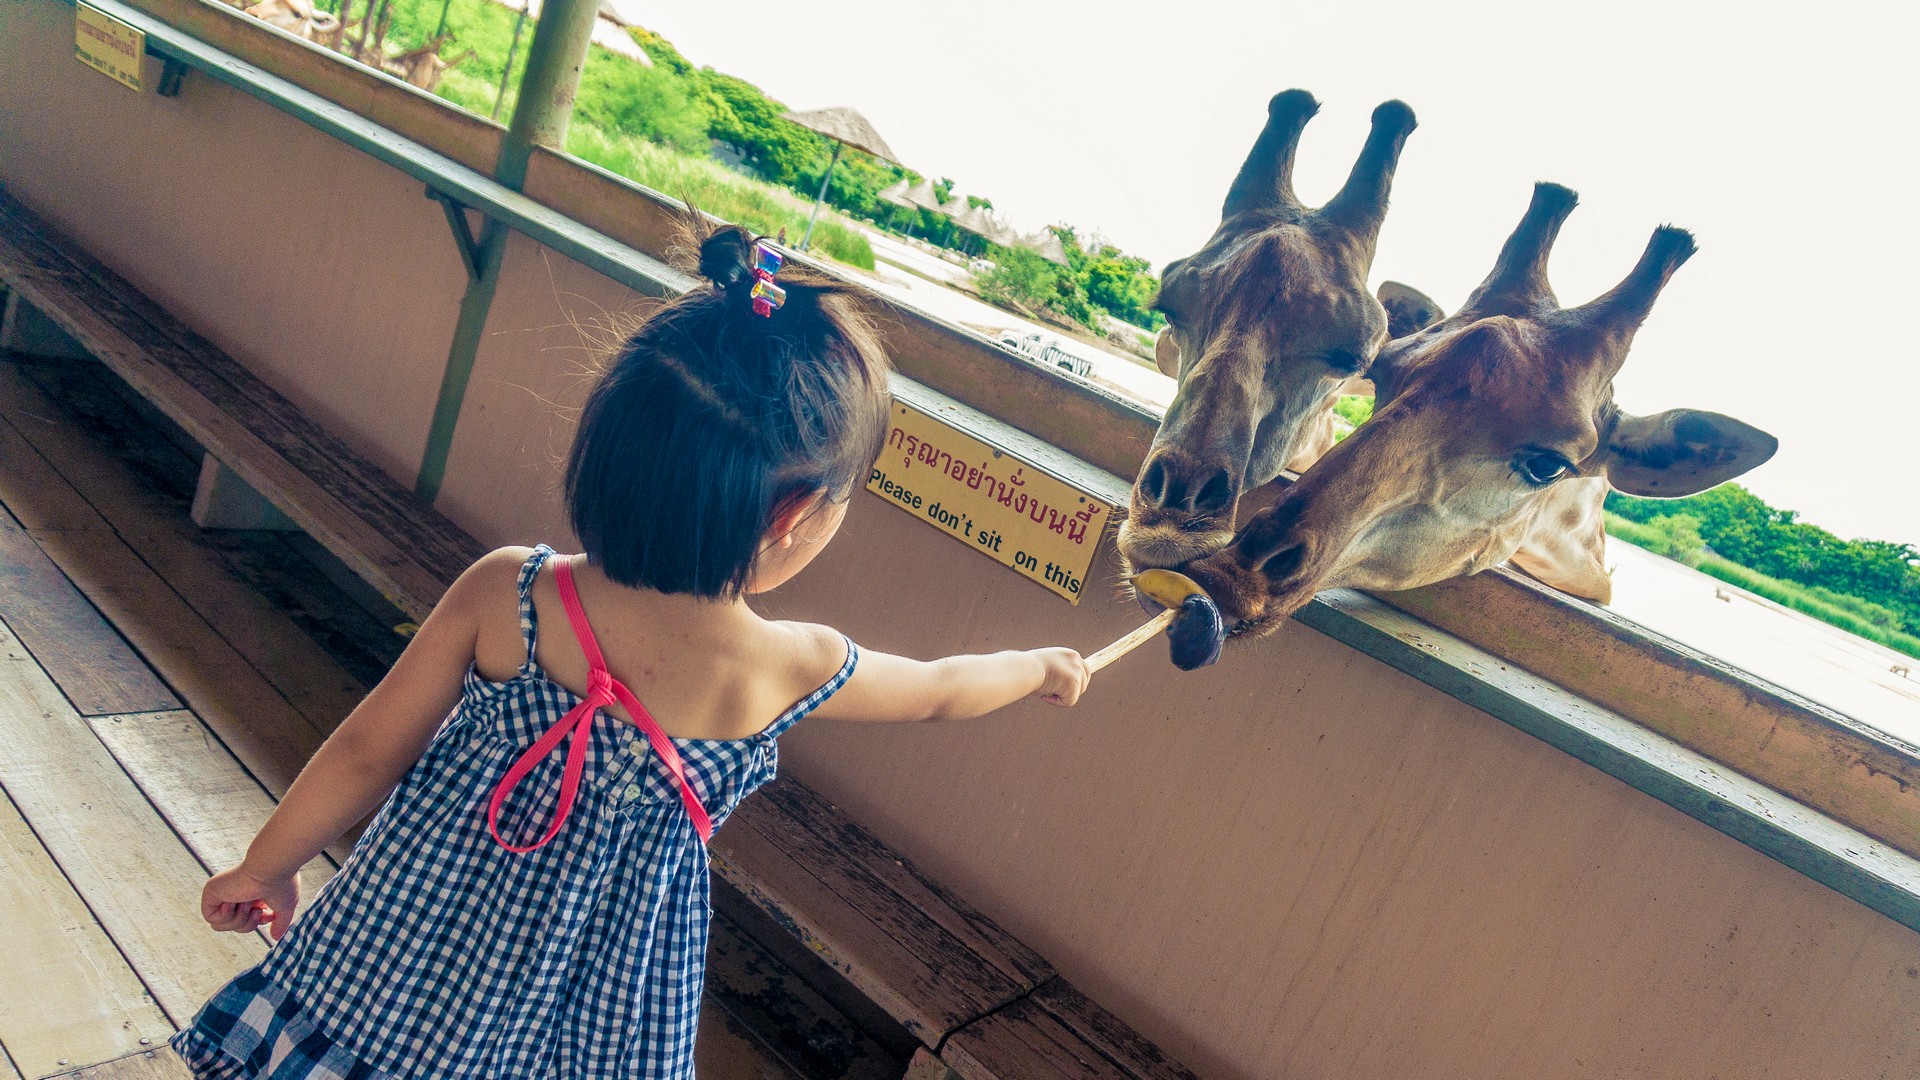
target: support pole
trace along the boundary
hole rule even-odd
[[[499,85],[496,92],[496,99],[490,114],[490,119],[497,120],[504,103],[505,94],[509,84],[514,63],[517,57],[519,45],[522,38],[528,10],[523,6],[517,15],[509,49],[504,65]]]
[[[538,16],[515,108],[495,168],[495,180],[516,191],[522,190],[534,147],[563,147],[600,0],[546,0]],[[463,299],[416,485],[416,493],[430,502],[437,498],[443,479],[461,408],[499,277],[509,230],[490,218],[482,231],[475,259],[479,273],[471,278]]]
[[[831,176],[843,149],[843,144],[835,141],[833,154],[830,160],[829,166],[825,173],[810,215],[806,231],[799,245],[799,250],[804,251],[808,249],[821,204],[827,191]]]
[[[517,191],[522,188],[533,147],[563,148],[598,11],[598,0],[548,0],[540,12],[516,104],[496,170],[496,180]]]

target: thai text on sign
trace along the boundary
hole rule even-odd
[[[82,62],[136,91],[141,90],[141,67],[145,49],[145,33],[83,2],[76,5],[76,56]]]
[[[1084,591],[1091,566],[1113,508],[1062,480],[907,403],[896,401],[886,443],[870,477],[868,490],[1075,604]]]

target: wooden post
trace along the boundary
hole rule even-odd
[[[811,212],[806,230],[798,249],[804,251],[808,249],[821,204],[827,192],[831,176],[843,149],[843,145],[835,140],[833,153],[827,170],[824,175]]]
[[[88,359],[91,355],[57,324],[25,301],[17,292],[9,291],[5,298],[4,311],[0,315],[0,350],[30,356],[61,359]]]
[[[961,1076],[930,1051],[922,1047],[916,1051],[902,1080],[962,1080]]]
[[[598,10],[598,0],[546,0],[536,23],[513,114],[495,166],[495,180],[517,192],[523,187],[534,146],[562,149]],[[437,497],[445,472],[457,422],[498,280],[507,238],[507,228],[491,218],[484,225],[474,261],[480,272],[470,279],[463,298],[415,489],[429,503]],[[511,58],[501,86],[511,71]]]
[[[192,520],[203,529],[247,529],[281,531],[301,531],[298,525],[236,474],[224,466],[210,453],[203,458],[190,514]]]

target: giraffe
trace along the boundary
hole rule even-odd
[[[1332,402],[1346,382],[1363,373],[1387,338],[1387,314],[1366,285],[1397,162],[1416,117],[1399,101],[1384,102],[1373,113],[1370,133],[1344,186],[1328,203],[1314,210],[1300,204],[1291,181],[1300,135],[1320,105],[1309,92],[1294,88],[1271,98],[1266,123],[1226,196],[1217,229],[1199,252],[1167,265],[1155,305],[1169,320],[1156,342],[1156,365],[1179,383],[1133,488],[1117,542],[1132,568],[1175,566],[1220,549],[1231,540],[1240,496],[1275,479],[1283,468],[1332,444]]]
[[[1639,496],[1680,498],[1740,475],[1768,460],[1778,447],[1774,437],[1731,417],[1688,408],[1637,417],[1616,407],[1611,388],[1637,330],[1671,275],[1696,250],[1690,233],[1668,225],[1656,229],[1638,262],[1616,288],[1581,306],[1562,309],[1547,281],[1546,256],[1578,197],[1566,187],[1542,183],[1488,275],[1459,311],[1444,318],[1438,306],[1413,289],[1389,283],[1380,290],[1393,335],[1370,369],[1376,389],[1375,415],[1248,521],[1229,546],[1181,568],[1211,593],[1237,634],[1264,634],[1323,588],[1401,590],[1480,571],[1508,559],[1549,584],[1604,601],[1608,586],[1602,551],[1600,504],[1609,487]]]

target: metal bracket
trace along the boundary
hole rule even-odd
[[[157,90],[159,96],[172,98],[178,96],[183,79],[189,69],[183,61],[170,56],[165,58]]]
[[[473,234],[465,212],[470,208],[450,194],[429,185],[426,189],[426,196],[442,205],[456,244],[471,279],[477,281],[482,276],[479,261],[479,242]]]

